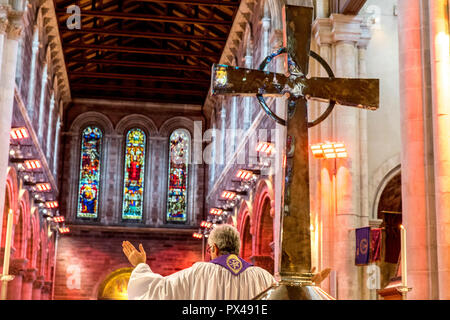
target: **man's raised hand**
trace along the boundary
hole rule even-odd
[[[134,266],[138,265],[140,263],[145,263],[146,261],[146,254],[141,243],[139,246],[139,251],[128,241],[123,241],[122,245],[124,254],[125,254],[131,264]]]

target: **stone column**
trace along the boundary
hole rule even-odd
[[[22,286],[21,299],[24,300],[32,300],[33,284],[36,278],[36,269],[34,268],[30,268],[25,270],[23,275],[22,282]]]
[[[52,282],[50,281],[45,281],[42,287],[41,296],[41,300],[51,300],[51,296]]]
[[[450,141],[449,137],[450,119],[450,45],[448,1],[440,0],[429,0],[430,41],[431,69],[433,128],[434,126],[434,150],[435,186],[437,246],[438,264],[437,269],[439,285],[439,299],[450,300],[450,216],[449,212],[450,204]]]
[[[0,231],[2,226],[3,218],[5,195],[5,184],[8,165],[9,149],[10,135],[14,95],[16,66],[18,42],[22,29],[21,20],[23,12],[19,12],[12,9],[8,6],[0,5],[0,71],[0,110],[1,114],[0,121]]]
[[[369,143],[368,138],[368,126],[367,122],[369,110],[357,109],[359,120],[359,130],[358,134],[359,138],[360,164],[360,215],[360,226],[369,226],[369,173],[368,165],[369,161],[368,156],[368,147]],[[361,24],[361,37],[357,43],[358,57],[358,78],[367,78],[366,54],[367,48],[371,38],[371,32],[369,26],[366,24]],[[367,300],[368,299],[376,300],[376,290],[369,291],[367,284],[367,267],[362,267],[362,271],[360,287],[361,293],[361,299]]]
[[[275,254],[272,261],[274,274],[278,279],[281,260],[281,225],[282,217],[281,215],[284,211],[282,207],[283,197],[283,192],[284,170],[283,166],[285,153],[287,131],[285,126],[275,123],[275,143],[276,149],[280,151],[275,153],[274,175],[272,179],[274,187],[274,197],[275,197],[273,206],[275,211],[273,224],[274,230],[273,236],[274,242],[274,246],[273,251],[278,254]],[[274,101],[276,115],[283,119],[287,119],[287,103],[285,98],[279,98]],[[283,30],[273,30],[270,45],[274,52],[283,46]],[[279,57],[273,60],[269,66],[275,72],[284,74],[286,71],[283,57]],[[256,107],[260,108],[259,103]]]
[[[360,274],[362,270],[355,266],[354,262],[355,242],[355,229],[361,226],[360,216],[361,190],[360,180],[361,170],[359,135],[359,110],[351,107],[339,107],[334,110],[334,141],[346,143],[349,158],[336,160],[336,202],[335,249],[336,257],[334,264],[337,271],[338,289],[338,299],[361,299],[360,291],[354,288],[359,288]],[[357,43],[360,39],[362,18],[336,14],[331,17],[335,58],[334,72],[336,77],[355,78],[358,64],[357,57]]]
[[[32,296],[32,300],[41,300],[41,294],[42,288],[44,284],[44,276],[37,276],[36,280],[33,283]]]
[[[334,190],[333,186],[334,180],[334,162],[311,159],[310,164],[316,164],[317,175],[319,183],[315,201],[318,202],[315,207],[319,218],[316,232],[319,232],[319,250],[317,266],[319,270],[329,267],[335,270],[333,265],[334,257],[334,235],[335,231],[334,224]],[[317,53],[332,67],[332,26],[330,18],[319,18],[314,22],[312,31],[317,44]],[[333,125],[334,112],[327,119],[318,126],[309,131],[316,130],[316,141],[310,140],[313,142],[324,142],[333,140]],[[328,103],[316,103],[314,107],[317,109],[316,115],[322,114],[328,107]],[[327,292],[333,295],[329,281],[330,276],[320,286]],[[326,71],[320,66],[318,66],[316,75],[322,77],[328,77]]]
[[[227,142],[226,140],[228,137],[226,133],[226,120],[227,116],[226,103],[226,98],[223,98],[221,105],[220,117],[221,121],[221,126],[220,131],[221,129],[221,134],[220,139],[221,137],[220,155],[220,159],[219,164],[221,164],[223,169],[227,162],[226,161],[226,146]]]
[[[243,129],[246,130],[250,128],[252,120],[252,97],[243,97],[244,110]],[[250,54],[253,53],[249,50],[248,49],[245,58],[245,68],[247,68],[251,69],[253,66],[253,56]],[[247,43],[247,47],[251,46]]]
[[[414,288],[408,295],[408,299],[431,299],[432,289],[429,239],[428,233],[430,227],[429,218],[434,213],[427,211],[427,200],[429,193],[427,186],[429,182],[427,175],[427,168],[426,135],[432,133],[424,129],[426,125],[425,110],[427,108],[424,72],[424,62],[422,54],[424,50],[421,35],[421,0],[398,1],[399,43],[400,101],[402,140],[401,160],[402,168],[402,196],[403,224],[407,230],[408,286]]]
[[[10,275],[14,275],[14,279],[8,283],[8,292],[7,294],[8,300],[21,300],[22,285],[24,272],[24,267],[28,261],[25,259],[13,259],[10,263]]]

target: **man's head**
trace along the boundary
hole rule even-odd
[[[211,258],[214,259],[220,255],[229,254],[234,254],[239,255],[240,245],[240,236],[238,230],[234,227],[230,225],[226,224],[216,226],[211,232],[208,238],[208,245],[210,246]]]

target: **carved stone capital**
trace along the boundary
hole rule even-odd
[[[28,263],[28,260],[23,258],[19,259],[12,259],[10,262],[10,267],[9,272],[11,275],[18,276],[23,276],[25,269],[24,269],[26,264]]]
[[[273,31],[270,38],[270,47],[275,51],[279,49],[283,46],[283,30],[281,30],[277,29]]]
[[[25,12],[21,11],[10,10],[8,13],[8,18],[9,22],[6,31],[8,38],[13,40],[17,40],[21,37],[24,25],[23,19],[24,13]]]
[[[29,268],[24,271],[23,280],[25,282],[34,282],[36,279],[36,273],[37,269],[33,268]]]
[[[42,292],[45,293],[49,294],[51,292],[52,288],[52,282],[50,281],[46,281],[43,283]]]
[[[314,21],[312,28],[312,32],[316,41],[318,44],[320,46],[328,44],[332,44],[333,40],[332,33],[332,24],[331,19],[327,18],[319,18]]]
[[[355,16],[338,14],[332,14],[330,18],[319,18],[314,21],[312,31],[315,39],[319,46],[326,45],[330,45],[339,42],[352,42],[360,48],[367,48],[368,45],[371,39],[371,27],[365,22],[363,18]]]
[[[33,289],[41,289],[43,287],[44,283],[44,276],[38,276],[34,282],[33,283]]]
[[[333,42],[337,42],[341,41],[348,42],[355,42],[355,43],[359,42],[362,34],[361,27],[362,21],[363,23],[363,18],[355,16],[339,14],[332,14],[330,19],[332,23],[332,32]]]
[[[8,26],[8,19],[1,16],[1,10],[0,12],[0,34],[4,34],[5,33]]]
[[[361,24],[361,36],[357,44],[358,48],[365,49],[367,49],[367,47],[370,41],[372,36],[371,29],[370,25],[369,25],[365,23]]]

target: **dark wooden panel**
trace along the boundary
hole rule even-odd
[[[350,15],[357,15],[366,2],[368,0],[332,0],[331,3],[331,9],[333,13],[340,13]]]

